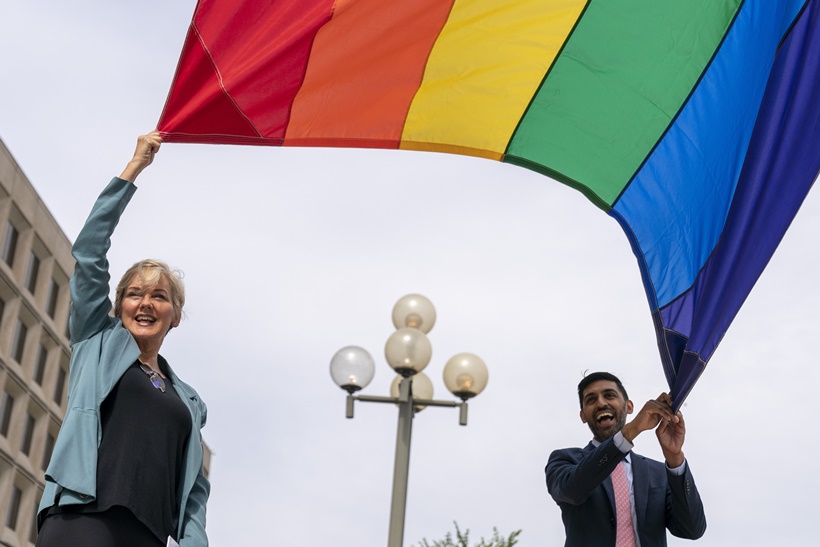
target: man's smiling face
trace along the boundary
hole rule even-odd
[[[615,382],[607,380],[600,380],[592,383],[584,389],[582,397],[582,407],[580,414],[582,422],[587,424],[592,432],[595,440],[602,442],[613,436],[625,425],[627,415],[632,413],[633,409],[632,402],[625,399]]]

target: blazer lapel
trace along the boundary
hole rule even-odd
[[[614,517],[615,514],[615,505],[614,490],[612,484],[611,476],[607,476],[601,483],[605,492],[610,505],[611,512]],[[595,447],[591,441],[584,449],[583,452],[586,453],[591,451],[595,449]]]
[[[633,484],[633,489],[638,530],[642,529],[646,513],[649,494],[649,488],[647,466],[645,458],[632,452],[631,455],[631,460]]]

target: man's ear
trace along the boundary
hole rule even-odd
[[[584,410],[580,410],[579,413],[582,423],[586,424],[587,422],[587,420],[583,411]]]
[[[631,400],[628,400],[626,404],[627,415],[628,414],[632,414],[634,409],[633,404]]]

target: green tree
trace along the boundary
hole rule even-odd
[[[462,532],[457,524],[454,520],[454,525],[456,530],[454,542],[453,533],[447,532],[443,540],[438,540],[431,543],[424,537],[417,547],[470,547],[469,538],[469,528]],[[522,530],[513,531],[506,539],[500,535],[496,527],[493,527],[493,536],[489,541],[481,537],[480,542],[471,547],[511,547],[518,543],[518,536],[521,534]]]

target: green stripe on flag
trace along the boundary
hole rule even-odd
[[[507,149],[508,161],[548,173],[565,182],[579,183],[590,190],[585,192],[594,202],[612,204],[674,118],[719,46],[743,0],[593,0],[526,112]]]

